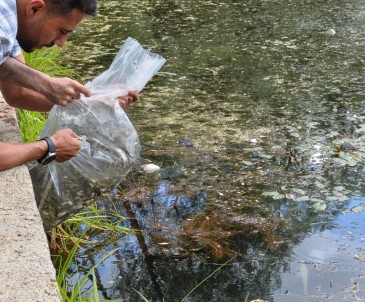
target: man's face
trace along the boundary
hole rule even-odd
[[[64,45],[70,33],[74,31],[86,15],[78,10],[74,9],[68,16],[64,16],[46,13],[47,11],[35,15],[26,22],[19,26],[17,36],[17,40],[24,51],[29,52],[45,47],[51,47],[55,44],[60,47]]]

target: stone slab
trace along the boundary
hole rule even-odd
[[[51,260],[46,236],[34,197],[30,176],[27,167],[23,165],[9,170],[0,172],[0,261],[1,265],[0,272],[0,302],[57,302],[61,301],[56,281],[56,273]],[[8,106],[0,94],[0,142],[20,143],[21,139],[14,109]]]

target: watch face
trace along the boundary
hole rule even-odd
[[[43,158],[42,164],[45,165],[46,165],[54,160],[55,160],[56,156],[56,153],[52,153],[50,151],[44,159]]]

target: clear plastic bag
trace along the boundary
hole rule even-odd
[[[53,162],[46,166],[37,165],[30,168],[31,175],[36,199],[45,230],[50,230],[89,203],[102,193],[108,192],[123,180],[135,163],[139,155],[140,147],[137,132],[118,102],[117,97],[128,94],[128,91],[133,90],[140,92],[146,84],[157,72],[165,62],[165,58],[145,50],[134,38],[128,38],[112,63],[109,69],[98,76],[92,81],[85,85],[92,90],[92,96],[73,103],[65,107],[55,106],[50,112],[47,122],[39,137],[50,136],[59,129],[70,128],[82,138],[81,148],[78,155],[69,161],[62,163]]]

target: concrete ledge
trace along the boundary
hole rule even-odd
[[[20,166],[0,173],[0,297],[0,302],[36,302],[59,302],[60,298],[56,280],[55,270],[51,261],[47,240],[34,197],[32,185],[28,170],[25,166]],[[0,112],[3,116],[0,120],[0,142],[20,143],[21,139],[14,109],[8,106],[0,94]]]

